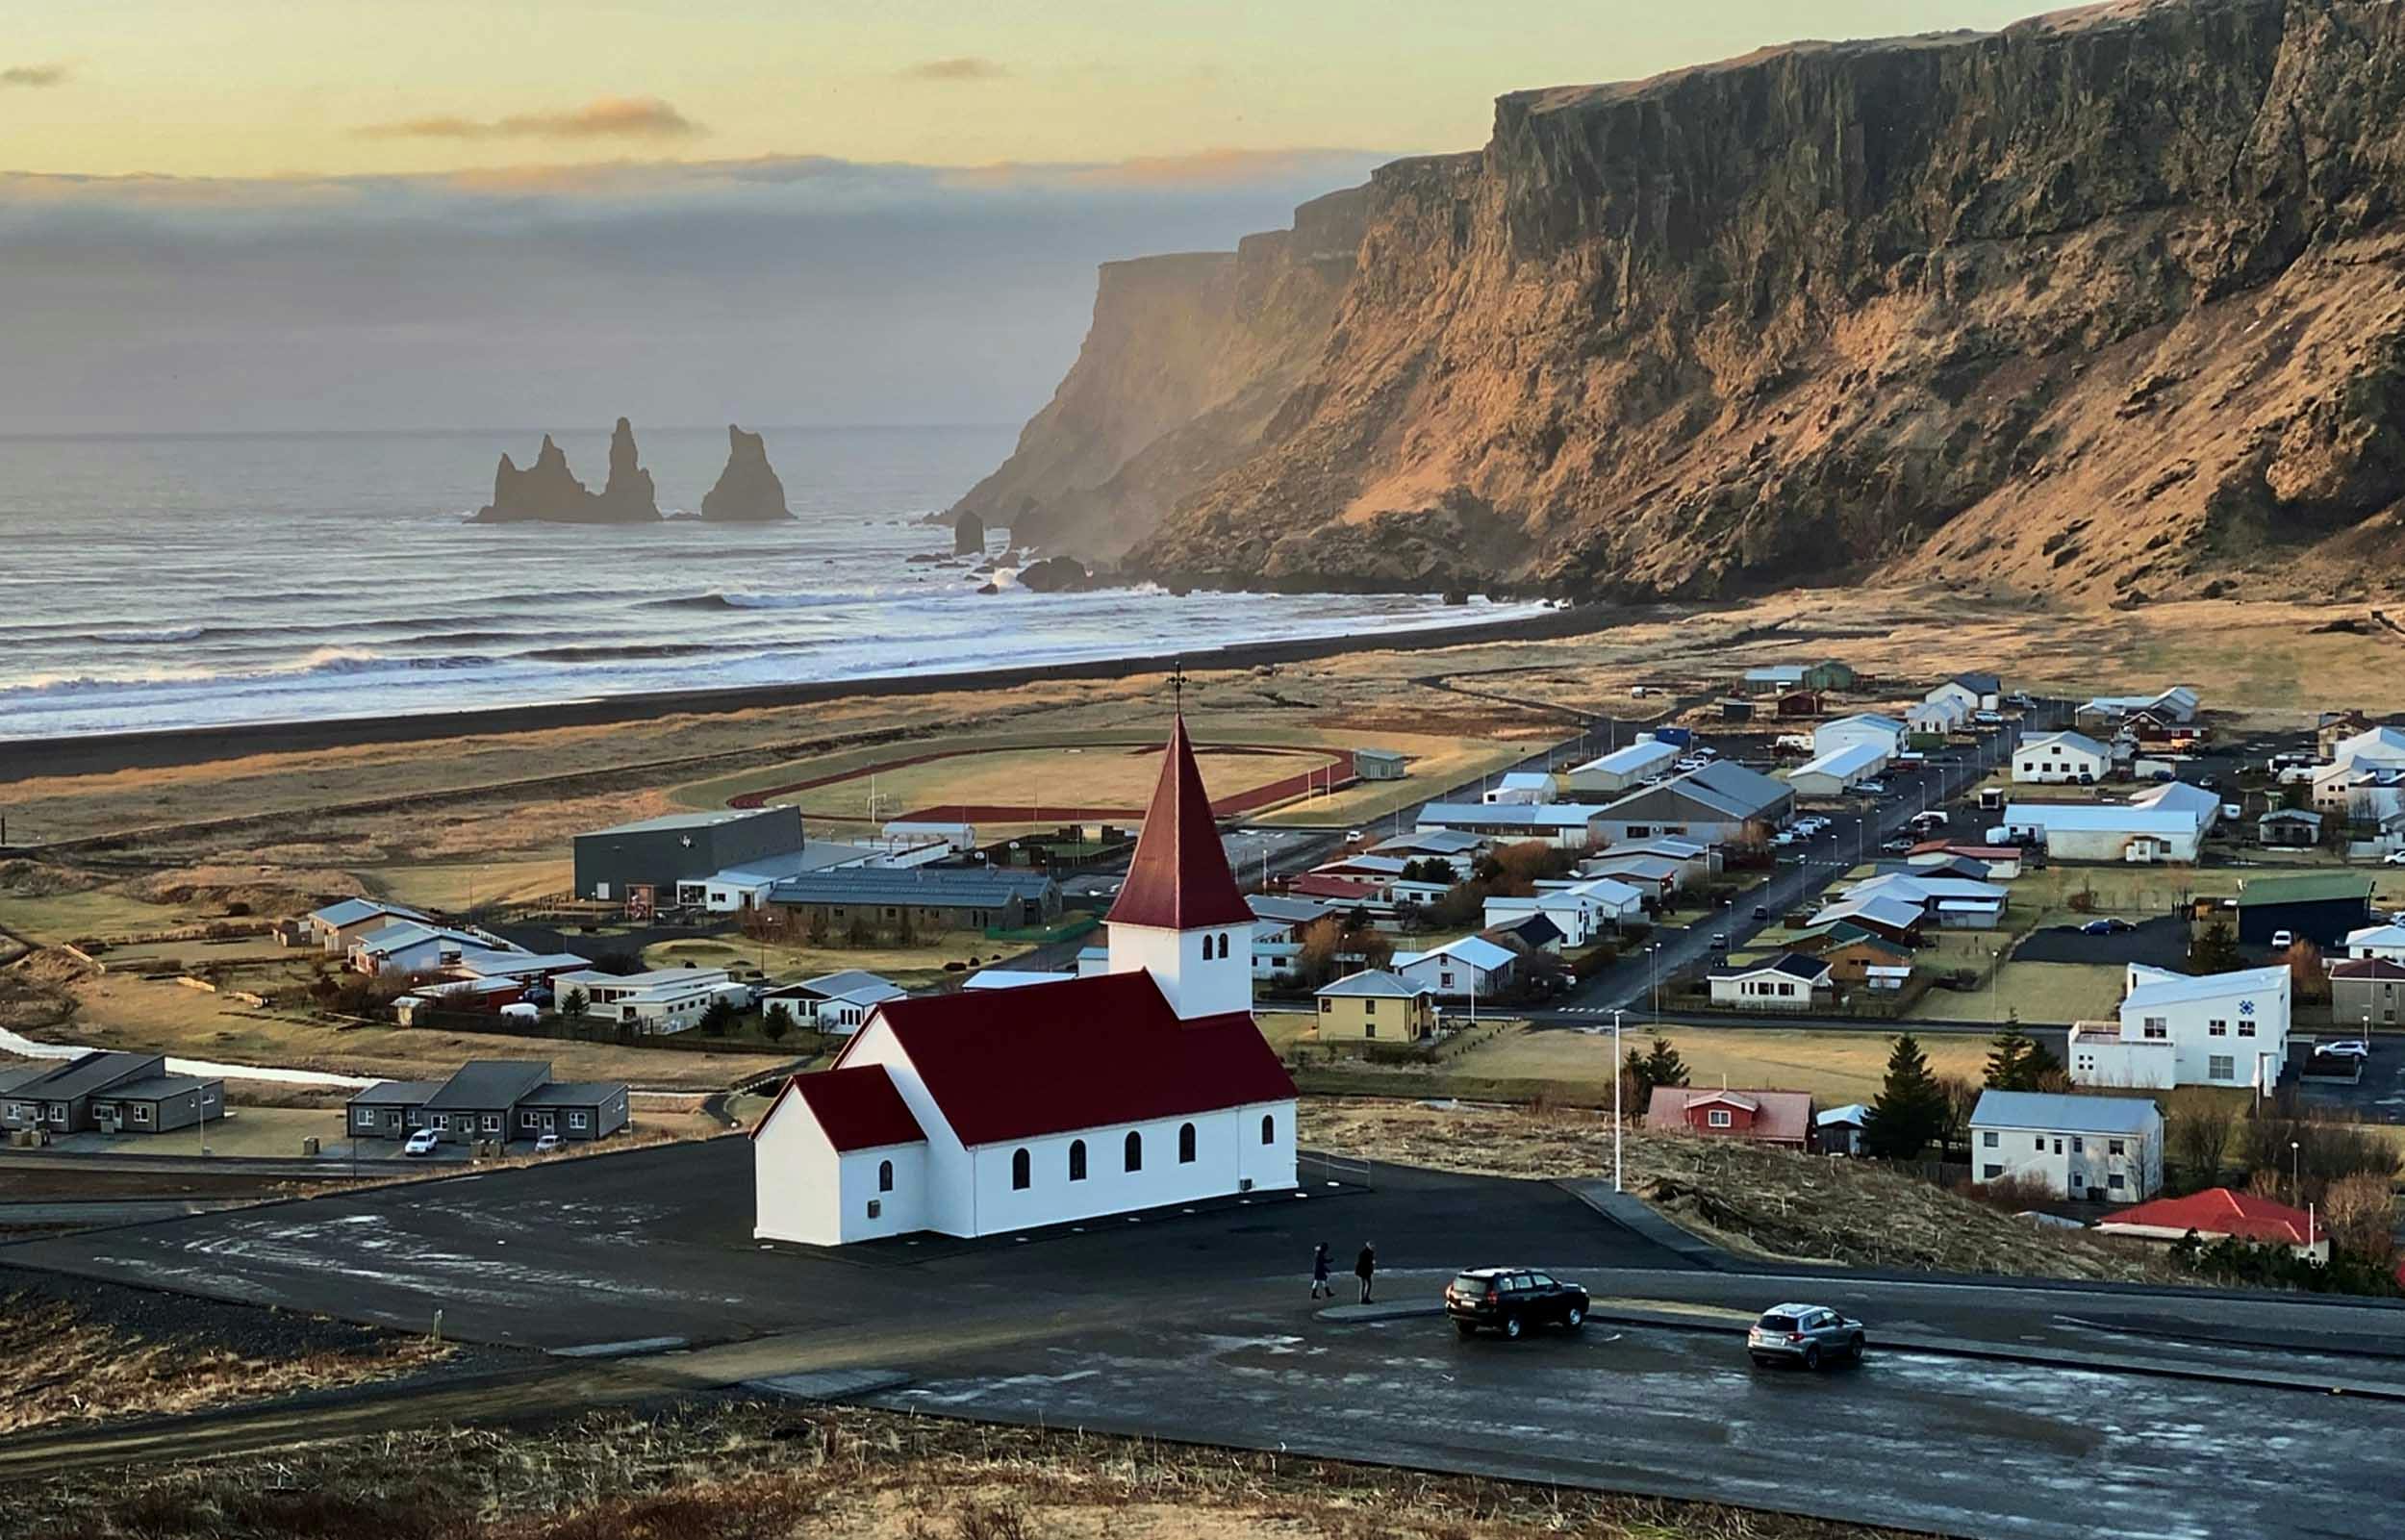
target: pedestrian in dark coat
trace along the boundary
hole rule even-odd
[[[1376,1256],[1374,1245],[1364,1244],[1357,1256],[1354,1271],[1359,1283],[1359,1301],[1365,1304],[1373,1302],[1373,1283],[1376,1267]]]
[[[1329,1246],[1324,1241],[1317,1244],[1312,1263],[1311,1298],[1317,1300],[1324,1295],[1332,1298],[1333,1292],[1330,1280],[1332,1259]]]

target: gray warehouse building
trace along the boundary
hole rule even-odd
[[[581,898],[622,903],[648,891],[654,904],[673,903],[677,882],[701,879],[745,863],[799,851],[804,844],[800,811],[792,805],[756,809],[672,814],[577,835],[573,841],[574,896]]]

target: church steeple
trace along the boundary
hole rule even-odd
[[[1250,1011],[1252,1004],[1252,939],[1254,918],[1229,869],[1181,715],[1177,718],[1127,878],[1106,920],[1111,972],[1150,972],[1180,1019],[1192,1021]]]
[[[1230,871],[1181,715],[1175,723],[1126,884],[1105,921],[1181,931],[1212,925],[1252,924],[1253,917]]]

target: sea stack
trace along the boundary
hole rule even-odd
[[[975,513],[964,511],[957,518],[954,532],[954,555],[983,555],[986,544],[986,530],[983,521]]]
[[[767,521],[791,518],[783,486],[767,459],[763,437],[728,424],[729,457],[720,478],[703,499],[700,512],[704,520],[735,522]]]
[[[621,417],[612,439],[610,480],[600,495],[594,494],[572,474],[564,453],[547,434],[534,463],[521,472],[508,454],[502,454],[496,471],[493,502],[478,511],[472,521],[483,523],[528,521],[595,523],[657,521],[659,516],[648,474],[639,467],[630,424]]]

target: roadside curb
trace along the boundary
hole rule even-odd
[[[903,1372],[868,1370],[832,1370],[777,1376],[739,1381],[738,1388],[751,1393],[789,1400],[817,1402],[856,1400],[910,1385],[913,1376]]]
[[[1715,1272],[1734,1272],[1729,1254],[1666,1219],[1630,1193],[1615,1190],[1600,1178],[1564,1178],[1553,1183],[1607,1219],[1700,1268]]]

